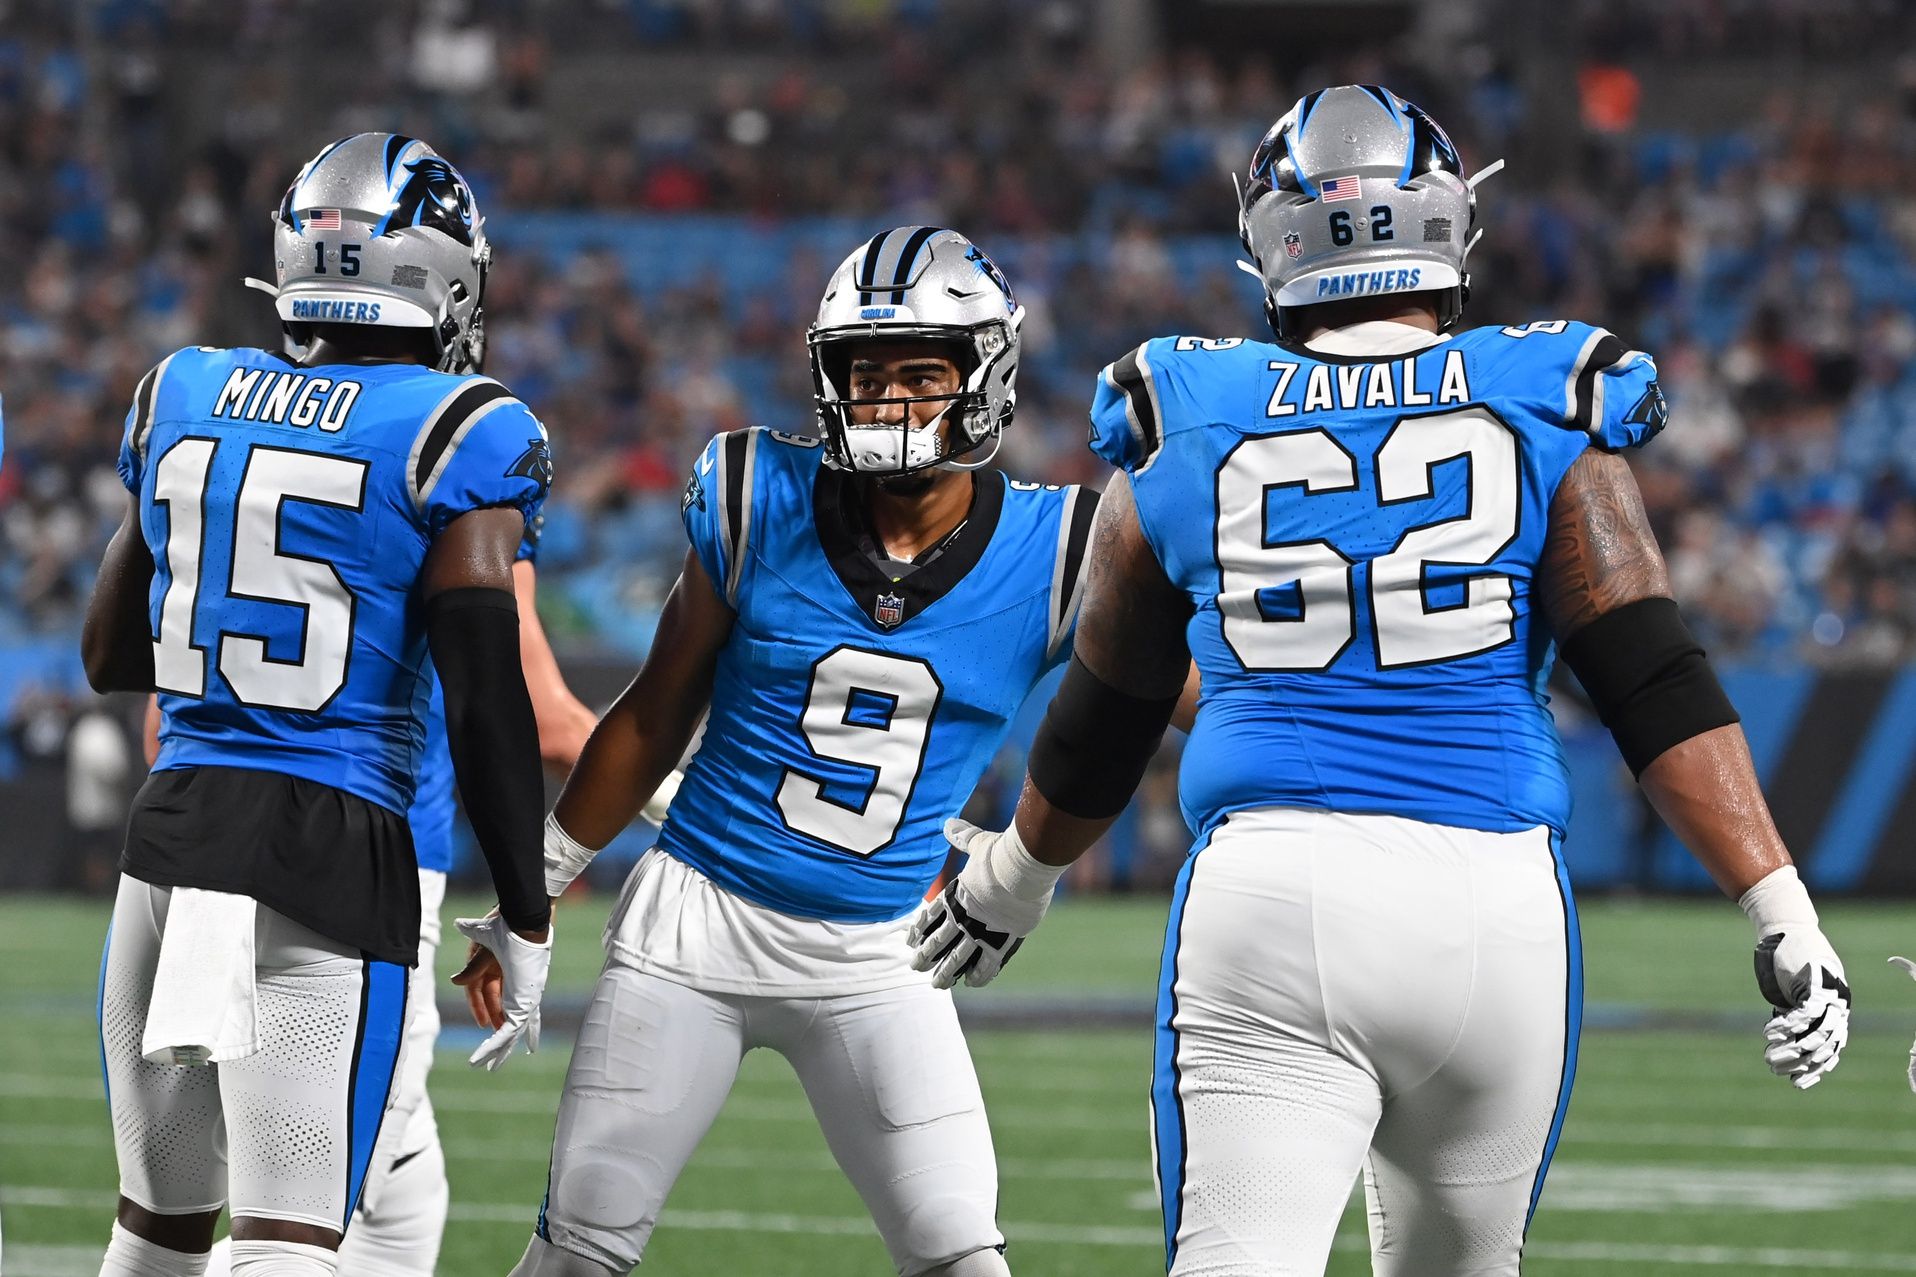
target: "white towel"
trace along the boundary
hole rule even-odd
[[[172,889],[142,1044],[142,1056],[157,1064],[190,1065],[223,1062],[245,1058],[258,1050],[255,1020],[255,900],[245,895],[178,887]]]

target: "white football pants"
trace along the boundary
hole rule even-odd
[[[900,1274],[910,1277],[974,1252],[1004,1244],[995,1222],[997,1187],[995,1159],[979,1087],[949,993],[918,984],[872,992],[788,998],[706,993],[614,961],[602,971],[572,1056],[559,1111],[547,1195],[537,1235],[557,1247],[621,1274],[637,1265],[669,1191],[724,1103],[745,1051],[762,1046],[786,1056],[806,1093],[834,1156],[864,1200]]]
[[[1233,813],[1183,867],[1174,895],[1161,970],[1152,1112],[1168,1269],[1179,1277],[1273,1277],[1322,1273],[1354,1179],[1363,1173],[1376,1277],[1517,1275],[1525,1231],[1561,1128],[1574,1073],[1581,992],[1579,941],[1568,885],[1546,829],[1499,835],[1395,818],[1276,808]]]
[[[426,1087],[440,1025],[433,979],[447,877],[442,871],[419,870],[422,911],[419,959],[408,982],[413,1011],[409,1019],[393,1098],[355,1215],[338,1252],[339,1271],[359,1277],[433,1277],[449,1205],[449,1191],[434,1113]],[[223,1237],[216,1242],[203,1277],[231,1277],[230,1242]]]
[[[419,958],[410,975],[412,1009],[385,1139],[377,1152],[357,1212],[340,1248],[340,1273],[366,1277],[432,1277],[436,1267],[450,1200],[444,1158],[427,1084],[441,1023],[435,996],[434,971],[447,878],[443,872],[419,870],[422,909]]]
[[[408,972],[398,965],[366,958],[260,905],[256,923],[256,1012],[260,1049],[245,1059],[215,1065],[183,1066],[150,1063],[140,1050],[171,892],[122,875],[102,967],[100,1012],[103,1058],[123,1196],[158,1215],[194,1214],[229,1206],[233,1215],[293,1221],[343,1231],[364,1183],[392,1091],[406,1021]]]

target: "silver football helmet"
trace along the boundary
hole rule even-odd
[[[1292,336],[1291,309],[1346,298],[1405,292],[1439,291],[1439,318],[1446,329],[1456,322],[1469,294],[1465,259],[1481,233],[1476,228],[1476,185],[1503,166],[1500,160],[1466,180],[1456,148],[1442,128],[1420,108],[1376,85],[1323,88],[1304,97],[1266,133],[1253,155],[1247,177],[1238,182],[1240,238],[1256,264],[1244,268],[1259,277],[1265,289],[1267,317],[1281,339]]]
[[[247,280],[248,284],[272,295],[290,337],[304,345],[306,324],[334,323],[429,329],[439,349],[438,370],[452,372],[476,371],[484,352],[482,301],[491,252],[480,213],[465,179],[425,142],[396,134],[363,133],[330,143],[301,169],[275,212],[275,281]]]
[[[828,462],[840,469],[879,474],[900,474],[942,465],[972,469],[989,462],[1014,411],[1020,328],[1025,315],[1003,274],[977,246],[954,230],[906,225],[881,232],[848,257],[833,274],[807,337],[819,424],[826,440]],[[955,395],[880,400],[887,404],[939,401],[946,406],[929,424],[914,427],[908,412],[899,423],[860,425],[852,421],[848,396],[851,342],[920,339],[951,343],[956,349],[963,386]],[[948,439],[937,427],[950,421]],[[984,457],[972,457],[988,444]]]

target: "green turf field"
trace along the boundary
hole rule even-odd
[[[1889,953],[1916,950],[1916,907],[1832,906],[1825,923],[1850,966],[1861,1026],[1839,1071],[1812,1092],[1798,1095],[1762,1069],[1745,921],[1726,903],[1586,905],[1584,916],[1592,1016],[1568,1127],[1528,1249],[1527,1272],[1572,1275],[1741,1273],[1916,1273],[1916,1103],[1902,1077],[1916,1016],[1916,986],[1883,963]],[[1148,1029],[975,1029],[972,1038],[1002,1162],[1002,1222],[1022,1275],[1123,1277],[1161,1272],[1161,1245],[1147,1159]],[[107,902],[0,901],[0,1023],[5,1025],[4,1071],[0,1071],[0,1209],[4,1210],[6,1277],[95,1273],[114,1199],[113,1151],[100,1093],[91,1001]],[[673,1194],[643,1270],[649,1274],[881,1274],[891,1271],[853,1193],[834,1169],[788,1068],[760,1052],[748,1060],[732,1102]],[[443,1049],[434,1081],[455,1199],[441,1272],[502,1275],[521,1252],[541,1192],[553,1105],[568,1053],[564,1039],[549,1036],[547,1051],[486,1076]],[[1147,997],[1154,980],[1162,903],[1074,901],[1061,906],[996,987],[966,995],[970,1003],[1081,994],[1117,1005]],[[595,911],[589,903],[563,912],[556,995],[583,993],[597,962]],[[1367,1273],[1360,1212],[1347,1216],[1332,1274]],[[1654,1029],[1594,1026],[1648,1022]]]

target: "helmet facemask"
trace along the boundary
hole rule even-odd
[[[1021,309],[1008,321],[971,328],[938,325],[896,326],[811,331],[809,336],[818,422],[827,444],[827,460],[838,469],[880,476],[897,476],[935,468],[976,469],[991,462],[1015,403],[1015,394],[1007,388],[1002,408],[994,411],[990,390],[994,377],[1003,379],[1005,360]],[[957,366],[960,388],[949,393],[861,399],[850,394],[856,347],[922,343],[927,351]],[[855,415],[862,409],[902,407],[900,420],[859,422]],[[938,411],[923,422],[915,420],[914,405],[939,404]]]

